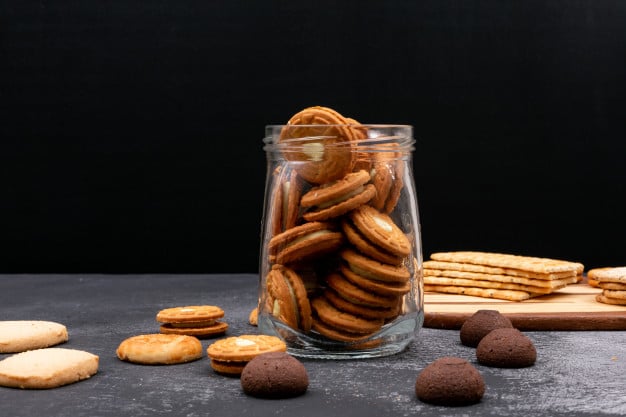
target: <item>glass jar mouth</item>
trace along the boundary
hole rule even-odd
[[[263,139],[265,151],[282,151],[304,146],[308,143],[324,142],[326,147],[344,147],[349,146],[360,151],[375,150],[386,144],[395,144],[395,150],[409,152],[414,149],[413,126],[405,124],[331,124],[325,125],[312,124],[308,125],[267,125],[265,129],[266,134]]]

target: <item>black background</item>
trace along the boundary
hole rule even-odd
[[[415,127],[414,171],[419,203],[424,257],[437,250],[490,250],[579,261],[590,267],[625,264],[626,119],[626,1],[577,1],[289,1],[0,1],[0,272],[257,272],[266,157],[261,147],[265,124],[285,123],[294,112],[311,105],[329,106],[364,123],[407,123]]]

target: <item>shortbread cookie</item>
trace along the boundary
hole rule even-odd
[[[289,229],[282,233],[273,237],[269,242],[267,247],[271,263],[283,264],[287,264],[299,261],[310,260],[334,251],[341,247],[344,241],[344,236],[332,223],[326,222],[308,222]]]
[[[202,346],[200,342],[196,337],[187,335],[167,334],[158,333],[156,334],[145,334],[130,337],[121,342],[116,351],[117,356],[121,360],[139,364],[154,365],[166,365],[184,363],[196,360],[202,358]]]
[[[292,116],[282,130],[278,143],[283,147],[282,152],[285,159],[292,162],[296,170],[303,179],[314,184],[321,184],[340,179],[353,169],[356,158],[356,154],[353,149],[355,138],[355,131],[346,118],[336,111],[330,108],[321,106],[313,106],[304,109]]]
[[[260,355],[252,359],[244,368],[241,375],[241,386],[245,394],[256,397],[263,398],[272,398],[276,399],[296,397],[304,394],[307,390],[309,382],[308,375],[303,363],[296,358],[285,352],[268,352]]]
[[[211,305],[191,305],[189,306],[183,306],[167,308],[159,311],[156,316],[158,322],[163,323],[160,327],[160,332],[166,334],[174,334],[187,335],[199,337],[212,337],[224,334],[229,327],[227,323],[217,320],[225,315],[222,307]]]
[[[0,386],[27,389],[49,389],[77,382],[89,378],[98,372],[99,356],[80,350],[61,348],[45,348],[27,351],[10,356],[0,362]]]
[[[281,339],[275,336],[267,335],[254,335],[250,334],[230,337],[218,340],[209,345],[207,349],[207,355],[210,360],[210,364],[214,371],[224,374],[233,375],[240,375],[247,363],[255,357],[263,353],[272,352],[286,352],[287,348],[286,343]]]
[[[480,402],[485,392],[485,382],[479,371],[470,363],[464,359],[456,357],[442,357],[429,364],[418,375],[415,385],[415,392],[418,399],[423,402],[443,406],[463,406]]]
[[[272,308],[271,312],[273,316],[287,324],[293,329],[298,329],[305,333],[309,331],[311,327],[311,308],[306,288],[300,276],[293,270],[285,266],[276,264],[268,274],[266,281],[267,292]]]
[[[368,183],[370,179],[369,173],[364,170],[350,173],[335,182],[329,183],[314,187],[301,197],[300,205],[306,210],[302,216],[307,221],[324,221],[336,218],[370,201],[377,194],[374,185]]]
[[[67,329],[65,325],[56,322],[48,321],[26,320],[19,320],[15,321],[0,321],[0,353],[13,353],[53,346],[67,341],[69,337]]]

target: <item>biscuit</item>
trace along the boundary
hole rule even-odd
[[[332,289],[343,298],[351,303],[363,306],[381,308],[392,308],[397,306],[398,302],[398,297],[383,296],[363,289],[353,284],[341,274],[336,272],[332,272],[326,278],[326,283],[328,287]]]
[[[358,316],[370,319],[393,319],[399,315],[401,311],[401,304],[399,301],[395,307],[382,308],[384,307],[369,307],[353,303],[343,298],[333,290],[328,287],[323,293],[324,298],[339,310]]]
[[[270,263],[285,264],[313,259],[325,254],[332,252],[341,247],[344,241],[344,237],[342,233],[336,230],[335,226],[331,223],[327,222],[308,222],[289,229],[282,233],[271,238],[267,247]]]
[[[599,283],[606,282],[610,282],[617,283],[626,284],[626,265],[621,267],[608,267],[601,270],[597,270],[594,274],[595,278]]]
[[[348,267],[345,265],[341,265],[340,270],[343,276],[352,283],[365,290],[384,296],[401,296],[410,290],[410,283],[408,279],[397,283],[374,279],[367,278],[354,272]]]
[[[348,219],[344,218],[341,222],[341,228],[346,238],[352,245],[355,249],[367,256],[380,262],[392,265],[399,265],[403,262],[404,257],[384,251],[384,250],[374,245],[361,235]]]
[[[373,168],[371,173],[372,181],[376,189],[376,195],[372,200],[371,205],[378,210],[384,213],[391,213],[395,207],[399,199],[403,185],[403,178],[404,169],[402,161],[399,158],[399,153],[395,151],[398,147],[398,143],[378,144],[378,150],[374,155],[374,160]],[[379,150],[388,148],[388,151],[383,152]]]
[[[297,225],[298,221],[300,200],[303,187],[302,181],[295,170],[290,170],[286,169],[277,169],[274,175],[275,186],[273,188],[275,191],[273,195],[272,210],[271,217],[273,222],[271,226],[273,236]]]
[[[44,348],[66,342],[69,337],[66,326],[57,322],[32,320],[18,320],[16,321],[0,321],[0,353],[13,353],[36,349]]]
[[[609,297],[603,294],[598,294],[594,297],[596,301],[601,303],[613,305],[622,305],[626,306],[626,300],[622,299],[615,298]]]
[[[460,285],[464,282],[483,282],[483,285],[496,284],[512,284],[539,290],[536,292],[550,292],[578,281],[576,275],[571,275],[567,277],[548,279],[539,279],[522,277],[514,275],[498,274],[465,271],[433,269],[428,261],[424,263],[424,272],[425,282],[440,285]],[[433,278],[438,277],[445,278],[447,282]]]
[[[380,262],[367,257],[349,248],[341,251],[340,256],[350,270],[356,274],[369,279],[379,281],[386,283],[402,285],[408,283],[410,279],[410,272],[406,266],[402,265],[391,265]]]
[[[270,352],[286,352],[287,348],[285,342],[276,336],[266,335],[239,335],[218,340],[209,345],[207,349],[207,354],[210,360],[210,364],[214,371],[224,374],[233,375],[240,375],[247,363],[260,354]]]
[[[384,319],[371,319],[357,316],[337,309],[323,297],[317,297],[311,301],[312,308],[315,312],[318,319],[322,322],[331,327],[353,334],[371,334],[379,330],[384,323]]]
[[[516,328],[502,327],[504,328],[496,328],[483,337],[476,347],[476,357],[479,363],[486,366],[504,368],[519,368],[532,366],[535,363],[537,355],[536,349],[531,339]]]
[[[272,398],[276,399],[296,397],[302,395],[307,391],[309,383],[308,373],[303,363],[294,357],[285,352],[269,352],[257,356],[248,362],[242,371],[240,381],[243,392],[248,395],[261,398]]]
[[[461,406],[479,403],[485,393],[485,382],[479,371],[465,359],[454,357],[442,357],[427,365],[418,375],[415,385],[415,392],[418,399],[423,402],[443,406]]]
[[[293,167],[303,179],[313,184],[321,184],[340,179],[353,169],[357,155],[353,150],[356,131],[350,124],[346,118],[336,111],[330,108],[321,106],[312,106],[304,109],[292,116],[282,130],[278,141],[282,148],[283,157],[292,163]]]
[[[250,312],[248,318],[248,323],[253,326],[257,326],[258,324],[258,307],[254,307]]]
[[[377,210],[371,206],[367,205],[363,205],[350,212],[349,217],[355,228],[372,244],[391,254],[401,257],[407,257],[411,252],[411,245],[409,239],[395,223],[390,216]]]
[[[81,350],[61,348],[42,348],[19,353],[8,357],[0,362],[0,385],[2,386],[25,389],[46,389],[58,387],[80,381],[89,378],[98,372],[99,356]]]
[[[305,333],[309,331],[311,327],[311,308],[306,288],[300,276],[293,270],[285,266],[276,264],[268,274],[266,280],[267,292],[272,308],[272,315],[285,323],[293,329],[299,329]]]
[[[586,274],[588,284],[593,287],[598,287],[599,285],[599,281],[597,280],[596,273],[600,271],[609,269],[612,267],[600,267],[596,268],[593,268],[588,270]]]
[[[224,334],[228,328],[228,324],[217,320],[225,315],[221,307],[210,305],[192,305],[167,308],[158,312],[155,319],[162,324],[159,329],[161,333],[168,334],[172,334],[187,335],[199,337],[212,337]]]
[[[325,323],[317,318],[314,318],[313,321],[312,329],[321,335],[328,339],[343,342],[352,343],[361,342],[373,335],[372,334],[354,333],[348,332],[344,330],[335,328]]]
[[[187,335],[169,334],[155,333],[157,334],[145,334],[133,336],[126,339],[121,342],[116,351],[117,357],[121,360],[139,364],[152,365],[166,365],[184,363],[196,360],[202,358],[202,346],[200,342],[196,337]]]
[[[370,175],[364,170],[349,173],[339,180],[312,188],[301,197],[300,205],[306,210],[302,216],[307,221],[323,221],[338,217],[368,202],[375,196],[376,192],[374,185],[368,183],[370,179]]]
[[[482,338],[495,329],[504,327],[513,328],[512,321],[497,310],[483,309],[478,310],[463,322],[460,331],[460,339],[462,344],[471,347],[476,347]]]
[[[514,279],[528,279],[534,281],[547,281],[568,278],[578,275],[578,270],[570,270],[544,273],[540,272],[527,271],[519,269],[503,267],[499,267],[477,264],[449,261],[440,261],[431,259],[423,262],[423,266],[425,270],[436,270],[479,273],[493,275],[505,276]],[[539,283],[530,285],[540,285]],[[517,281],[509,281],[512,282],[519,282]]]
[[[429,292],[436,292],[474,296],[478,297],[500,299],[510,301],[523,301],[538,296],[545,295],[540,293],[531,293],[526,291],[516,290],[505,290],[486,288],[464,286],[444,285],[440,285],[424,284],[424,291]]]

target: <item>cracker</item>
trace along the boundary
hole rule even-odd
[[[542,295],[543,294],[531,293],[525,291],[513,290],[485,289],[485,288],[442,285],[438,285],[424,284],[424,291],[448,293],[454,294],[467,295],[488,298],[500,299],[510,301],[522,301],[534,297]]]
[[[624,290],[616,290],[604,289],[602,293],[602,295],[603,295],[609,298],[616,299],[626,300],[626,291]]]
[[[541,273],[510,268],[505,268],[467,263],[429,260],[423,262],[423,267],[426,269],[451,270],[458,271],[484,273],[498,275],[506,275],[532,279],[549,280],[567,278],[578,275],[578,271],[569,271],[549,273]]]
[[[626,290],[626,283],[612,282],[598,282],[598,287],[603,289],[616,290]]]
[[[62,348],[45,348],[26,351],[10,356],[0,362],[0,386],[27,389],[49,389],[77,382],[89,378],[98,372],[99,357],[86,351]]]
[[[467,287],[473,287],[497,289],[508,290],[515,290],[545,294],[549,294],[557,289],[563,288],[565,285],[556,288],[532,286],[520,284],[483,280],[444,277],[440,276],[424,276],[424,283],[431,285],[447,285]]]
[[[580,263],[548,258],[525,256],[492,252],[470,251],[453,251],[451,252],[443,252],[433,253],[430,257],[434,260],[466,263],[513,269],[545,274],[564,272],[573,272],[577,275],[581,274],[584,269],[584,265]]]
[[[168,365],[189,362],[202,358],[202,346],[200,342],[196,337],[187,335],[169,334],[156,333],[158,334],[145,334],[130,337],[121,342],[116,351],[117,356],[121,360],[139,364],[154,365]]]
[[[621,283],[626,284],[626,266],[622,267],[610,267],[602,270],[598,270],[595,274],[595,279],[601,283],[604,282],[610,282]]]
[[[626,306],[626,300],[608,297],[602,294],[597,294],[595,298],[598,302],[606,304],[617,305],[622,305]]]
[[[32,320],[18,320],[14,321],[0,321],[0,353],[15,353],[30,350],[44,348],[59,344],[67,341],[69,337],[66,326],[57,322]]]
[[[487,281],[505,283],[535,287],[547,288],[552,290],[562,288],[568,284],[572,284],[577,282],[576,276],[571,276],[567,278],[549,280],[537,279],[533,279],[514,276],[473,272],[429,269],[424,269],[424,277],[445,277],[453,279],[464,279],[476,281]]]

